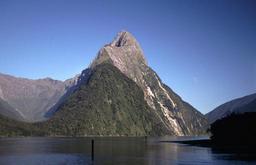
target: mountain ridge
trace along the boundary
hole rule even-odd
[[[23,116],[25,121],[32,122],[37,121],[44,120],[43,113],[53,105],[54,105],[56,100],[58,100],[61,95],[65,92],[65,84],[61,81],[48,78],[32,80],[33,79],[23,78],[17,77],[5,74],[0,74],[0,98],[7,102]],[[13,119],[18,119],[14,117]]]
[[[208,113],[207,112],[206,116],[211,124],[212,123],[218,119],[220,119],[229,115],[232,113],[237,113],[252,112],[256,112],[256,109],[247,109],[246,107],[251,105],[249,104],[256,105],[256,93],[253,94],[252,94],[237,98],[229,101],[220,105]]]

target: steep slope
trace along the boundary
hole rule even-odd
[[[170,132],[165,124],[161,119],[163,117],[156,113],[149,107],[144,99],[143,91],[131,80],[124,75],[115,66],[108,64],[102,64],[93,68],[90,73],[91,73],[87,81],[81,84],[77,90],[69,96],[66,102],[62,104],[62,105],[52,118],[45,123],[42,123],[44,130],[48,129],[50,135],[68,135],[73,136],[96,135],[105,135],[122,136],[127,135],[131,136],[154,135],[159,135],[174,134],[174,132]]]
[[[80,85],[81,85],[87,81],[91,73],[91,68],[90,70],[89,68],[84,70],[79,74],[77,75],[73,78],[65,80],[64,83],[66,88],[65,92],[53,106],[45,113],[44,117],[48,119],[52,117],[53,115],[58,109],[69,97],[72,93],[80,87]]]
[[[247,96],[246,96],[232,100],[219,106],[210,112],[206,114],[206,116],[208,119],[210,123],[212,123],[219,119],[223,118],[232,113],[237,113],[252,112],[256,112],[256,94],[252,94]]]
[[[5,101],[1,99],[0,100],[0,115],[2,115],[8,117],[12,119],[20,120],[24,120],[23,117],[18,113],[20,112],[18,112]]]
[[[18,78],[8,75],[0,74],[0,98],[6,102],[18,112],[22,116],[25,121],[31,122],[40,121],[45,119],[44,115],[60,98],[64,94],[67,87],[66,87],[65,83],[61,82],[62,81],[53,80],[49,78],[43,79],[33,80],[22,78]],[[15,118],[18,120],[20,118]]]
[[[144,98],[148,105],[160,116],[162,116],[161,121],[165,123],[168,128],[169,132],[174,132],[174,135],[190,135],[200,133],[207,124],[207,122],[202,114],[196,110],[190,105],[186,103],[172,91],[172,90],[162,83],[160,79],[154,71],[148,66],[144,56],[143,52],[135,38],[128,32],[122,30],[117,36],[111,43],[104,46],[99,52],[96,58],[89,67],[92,68],[102,63],[109,63],[115,66],[124,74],[129,78],[133,80],[138,86],[142,88],[144,94]]]

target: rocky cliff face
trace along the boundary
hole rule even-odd
[[[172,90],[162,83],[160,79],[154,71],[148,66],[142,50],[139,44],[133,36],[128,32],[122,30],[113,41],[102,48],[99,52],[95,60],[91,64],[90,68],[93,68],[98,65],[102,63],[109,63],[113,65],[118,68],[121,72],[136,83],[143,90],[144,94],[144,98],[148,105],[160,116],[165,116],[161,118],[161,119],[170,132],[176,135],[185,135],[192,134],[196,132],[203,126],[207,123],[206,122],[202,114],[197,111],[190,105],[186,103],[178,96]]]

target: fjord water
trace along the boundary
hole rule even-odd
[[[172,140],[180,140],[204,138],[206,137],[169,137],[147,138],[117,137],[102,137],[70,138],[34,138],[31,137],[27,138],[0,138],[0,164],[15,165],[30,165],[34,164],[38,165],[45,164],[119,164],[134,164],[132,165],[141,164],[190,164],[243,164],[256,164],[256,159],[245,159],[240,155],[219,151],[215,151],[210,148],[204,147],[189,146],[189,145],[168,142]],[[91,140],[94,139],[94,162],[91,161]],[[241,155],[247,157],[253,157],[253,155]]]

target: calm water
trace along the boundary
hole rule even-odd
[[[179,140],[183,140],[185,137],[173,137],[151,138],[126,138],[125,137],[119,138],[112,138],[94,138],[95,154],[94,162],[91,161],[91,138],[0,138],[0,164],[15,165],[45,165],[58,164],[62,165],[69,164],[124,164],[134,165],[153,164],[161,165],[172,164],[194,164],[198,165],[203,164],[226,164],[230,165],[239,164],[256,164],[256,158],[252,155],[234,153],[230,153],[222,151],[215,151],[210,148],[202,147],[198,147],[181,144],[162,142],[160,141]],[[193,137],[187,137],[184,139],[190,139]]]

